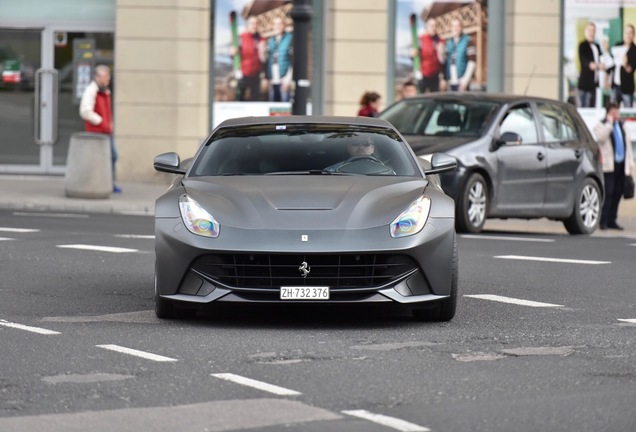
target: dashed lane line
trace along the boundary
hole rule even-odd
[[[155,235],[147,235],[127,234],[115,234],[115,237],[121,238],[134,239],[155,239]]]
[[[38,217],[44,217],[67,218],[77,218],[86,219],[90,217],[88,214],[63,213],[52,213],[30,212],[14,212],[13,215],[15,216]]]
[[[521,237],[503,236],[474,235],[465,234],[460,236],[461,238],[472,239],[481,239],[494,240],[509,241],[532,242],[550,242],[550,243],[555,241],[554,239],[536,238]]]
[[[252,379],[230,373],[217,373],[215,374],[211,374],[211,376],[239,384],[247,386],[271,393],[282,396],[297,396],[302,394],[296,391]]]
[[[142,358],[158,362],[176,362],[179,360],[147,352],[124,347],[117,345],[107,344],[105,345],[96,345],[97,347],[109,350]]]
[[[622,322],[623,322],[636,324],[636,319],[617,319]]]
[[[62,334],[59,332],[37,327],[28,326],[21,324],[10,322],[0,319],[0,325],[6,327],[23,330],[39,334],[46,335],[55,335]]]
[[[346,410],[341,412],[344,414],[364,419],[402,432],[430,432],[428,428],[396,418],[384,415],[372,413],[366,410]]]
[[[140,252],[136,249],[124,248],[117,247],[101,246],[81,244],[72,244],[68,245],[58,245],[55,247],[69,249],[87,250],[104,252],[115,253],[129,253]]]
[[[611,264],[611,261],[601,261],[587,260],[569,259],[553,258],[543,257],[529,256],[507,255],[503,255],[499,256],[493,256],[498,259],[519,260],[532,261],[547,262],[560,263],[577,264],[598,265],[605,264]]]
[[[0,227],[0,232],[24,233],[31,233],[38,232],[41,230],[37,229],[32,229],[18,228],[4,227]]]
[[[0,241],[10,241],[15,240],[14,238],[0,237]]]
[[[496,295],[482,294],[476,294],[474,295],[464,295],[464,297],[481,299],[486,300],[519,305],[538,308],[557,308],[564,307],[563,305],[553,304],[533,301],[514,298]]]

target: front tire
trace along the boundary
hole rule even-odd
[[[483,176],[478,173],[472,173],[468,179],[465,186],[461,192],[457,203],[456,222],[456,227],[458,232],[463,232],[476,233],[481,232],[487,218],[487,214],[489,194],[488,186]]]
[[[601,198],[601,192],[597,183],[592,178],[585,178],[577,191],[574,203],[574,207],[571,214],[567,219],[563,221],[565,227],[568,233],[576,235],[581,234],[590,234],[596,230],[599,224],[602,207]]]

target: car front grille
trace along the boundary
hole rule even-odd
[[[277,289],[282,286],[328,286],[333,289],[344,289],[378,287],[389,283],[416,269],[417,265],[412,258],[404,255],[362,254],[217,254],[201,256],[191,267],[204,277],[230,287],[245,288]],[[303,266],[308,273],[303,277]]]

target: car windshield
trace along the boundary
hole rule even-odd
[[[273,175],[389,175],[422,177],[417,165],[407,145],[394,130],[380,127],[340,124],[278,124],[249,125],[240,127],[222,128],[215,132],[206,144],[195,161],[189,176]]]
[[[388,108],[379,117],[391,122],[403,135],[448,136],[477,137],[483,135],[491,121],[495,112],[500,104],[490,101],[456,100],[425,98],[414,98],[412,99],[405,99]]]

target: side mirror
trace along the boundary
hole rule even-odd
[[[424,170],[426,175],[436,174],[453,171],[457,169],[457,159],[450,155],[443,153],[434,153],[431,158],[430,163],[430,168]]]
[[[154,162],[154,167],[157,171],[170,173],[177,174],[185,174],[186,170],[180,167],[180,159],[178,154],[173,152],[161,154],[155,157]]]
[[[520,135],[516,133],[512,132],[504,132],[495,142],[495,149],[506,145],[513,146],[522,145],[522,139]]]

